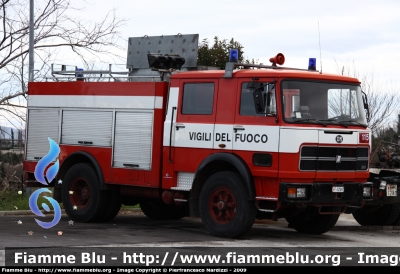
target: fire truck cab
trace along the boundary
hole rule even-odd
[[[272,66],[240,64],[235,59],[227,63],[226,69],[195,68],[198,35],[176,35],[170,36],[130,38],[128,54],[128,76],[123,80],[112,77],[108,82],[93,80],[82,71],[72,71],[72,79],[54,78],[54,82],[29,82],[28,99],[26,158],[24,162],[25,182],[27,186],[37,186],[34,171],[38,161],[49,151],[48,137],[60,146],[58,175],[48,185],[54,187],[54,198],[63,203],[66,212],[72,220],[84,222],[108,221],[116,216],[122,204],[131,205],[139,204],[145,215],[154,219],[178,219],[188,216],[199,216],[210,233],[215,236],[234,238],[247,234],[256,219],[286,219],[290,227],[302,233],[322,234],[328,231],[334,226],[340,215],[361,207],[373,196],[372,184],[367,182],[371,142],[365,116],[366,99],[356,78],[323,73],[313,69],[297,69],[281,67],[285,58],[281,53],[271,59]],[[170,55],[154,54],[155,49],[145,50],[144,44],[171,44],[172,39],[176,43],[190,42],[183,52],[195,52],[194,56],[176,55],[177,50],[168,48]],[[147,59],[145,73],[130,62],[135,54],[143,53]]]

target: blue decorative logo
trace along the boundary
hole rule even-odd
[[[41,159],[40,159],[35,168],[35,172],[34,173],[35,179],[41,183],[41,184],[48,185],[48,182],[51,182],[55,177],[58,171],[59,167],[59,163],[58,158],[55,164],[48,168],[48,169],[46,173],[47,182],[44,176],[45,170],[48,165],[54,160],[57,158],[59,153],[60,153],[60,149],[58,145],[50,138],[48,138],[50,145],[50,150],[48,154]]]
[[[49,153],[42,158],[36,165],[34,174],[35,178],[39,182],[44,185],[48,185],[55,177],[58,171],[59,167],[59,162],[57,158],[60,152],[59,146],[50,138],[48,138],[50,144],[50,148]],[[43,222],[37,219],[34,220],[42,227],[47,229],[53,227],[60,221],[61,217],[61,209],[57,201],[50,197],[44,196],[51,204],[54,209],[54,219],[50,222]],[[41,193],[45,192],[52,193],[49,189],[41,188],[32,193],[29,199],[29,206],[32,212],[36,215],[42,217],[46,217],[40,210],[37,205],[38,198]],[[51,211],[47,204],[42,203],[42,208],[47,212]],[[54,164],[47,169],[45,178],[45,171],[47,166],[53,162],[56,158],[57,160]]]

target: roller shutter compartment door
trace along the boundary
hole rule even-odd
[[[60,109],[28,109],[27,138],[27,150],[26,160],[38,160],[48,154],[50,147],[49,143],[48,138],[51,138],[54,142],[58,143],[59,137],[59,119]]]
[[[114,145],[113,166],[116,167],[136,168],[150,170],[151,164],[153,116],[153,112],[117,112],[116,115],[115,130]]]
[[[111,147],[112,125],[112,111],[103,111],[81,110],[65,110],[63,111],[61,144],[83,145]]]

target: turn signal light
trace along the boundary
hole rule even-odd
[[[307,191],[306,187],[288,187],[287,190],[287,198],[294,199],[303,199],[307,197]]]

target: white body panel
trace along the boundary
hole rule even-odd
[[[342,131],[332,130],[319,130],[319,142],[322,143],[326,143],[339,144],[336,140],[337,137],[343,140],[339,143],[342,145],[347,144],[358,144],[358,131],[343,131],[343,133],[340,132]],[[347,134],[350,133],[351,132],[351,134]]]
[[[300,128],[281,128],[280,134],[281,138],[279,149],[279,152],[290,153],[295,153],[299,152],[300,147],[302,143],[318,143],[318,129]]]
[[[168,107],[166,117],[164,123],[163,142],[163,146],[169,146],[171,133],[171,117],[172,119],[172,125],[173,127],[175,125],[177,112],[172,108],[177,107],[178,102],[178,98],[179,88],[170,88],[169,94]],[[174,134],[175,130],[172,126],[172,146],[174,145]],[[173,118],[172,116],[173,113]]]
[[[295,153],[299,152],[301,144],[306,143],[312,143],[324,145],[324,144],[347,145],[359,145],[359,132],[368,133],[370,131],[362,130],[358,130],[322,128],[311,128],[297,127],[299,128],[291,127],[281,127],[281,140],[279,148],[279,152],[290,153]],[[336,138],[339,134],[342,138],[342,141],[340,143],[336,141]]]
[[[232,150],[233,146],[233,135],[234,137],[233,129],[233,125],[232,125],[215,124],[214,133],[213,149],[220,149],[222,148],[218,145],[225,145],[224,149],[228,150]]]
[[[120,108],[133,109],[161,109],[163,100],[162,96],[111,96],[75,95],[28,95],[28,107],[61,107],[84,108],[111,108],[116,109]]]
[[[237,150],[256,151],[278,152],[279,142],[279,126],[265,126],[243,125],[234,125],[233,129],[238,128],[243,128],[243,130],[237,130],[233,137],[233,150]]]
[[[213,147],[214,124],[207,124],[185,123],[176,123],[175,126],[179,128],[175,132],[174,147],[191,147],[212,149]]]
[[[279,127],[277,126],[232,125],[228,125],[199,123],[175,123],[173,130],[175,139],[173,139],[172,146],[179,147],[219,149],[219,144],[225,144],[227,149],[250,151],[260,151],[277,152],[279,145]],[[167,125],[164,129],[164,142],[164,146],[169,146],[169,128],[170,124],[167,120],[165,123]],[[238,130],[235,134],[234,129],[236,128],[243,128],[243,130]],[[174,129],[178,126],[178,130]]]

